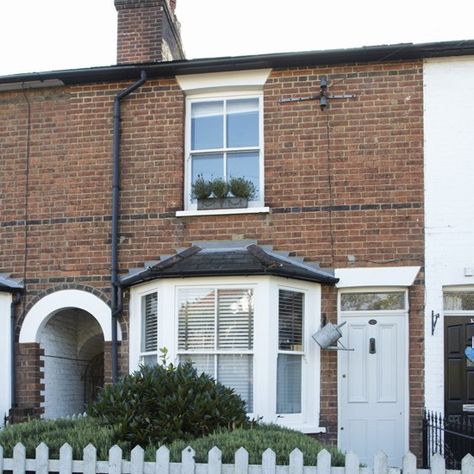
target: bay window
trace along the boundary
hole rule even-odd
[[[184,279],[161,279],[132,287],[130,302],[130,371],[135,370],[140,364],[161,363],[157,347],[167,347],[168,361],[174,364],[185,361],[191,361],[198,371],[207,373],[236,392],[246,403],[248,413],[265,421],[282,424],[309,433],[319,432],[319,348],[310,337],[320,327],[320,284],[294,280],[294,281],[274,276],[250,276],[246,277],[199,277]]]

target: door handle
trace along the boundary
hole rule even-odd
[[[369,341],[369,353],[371,354],[375,354],[376,352],[376,345],[375,338],[370,338]]]

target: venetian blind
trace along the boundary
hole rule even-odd
[[[142,352],[152,352],[157,350],[157,321],[157,293],[153,293],[144,296],[142,305],[143,309],[142,316],[142,346],[141,348]]]
[[[187,288],[179,290],[178,297],[178,346],[180,350],[214,349],[215,343],[215,290],[207,288]]]
[[[218,338],[218,349],[224,350],[241,349],[253,349],[253,294],[252,290],[244,289],[226,289],[224,290],[218,290],[217,296],[218,326],[217,330]]]
[[[303,309],[304,293],[285,290],[279,290],[279,350],[299,351],[303,351]]]

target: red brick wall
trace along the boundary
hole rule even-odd
[[[349,267],[348,254],[356,258],[354,266],[423,265],[423,207],[422,64],[416,61],[365,64],[273,71],[264,89],[265,125],[265,200],[271,213],[175,218],[175,211],[183,209],[183,177],[184,97],[174,79],[150,80],[123,102],[121,225],[120,268],[123,272],[197,240],[253,239],[333,267]],[[128,84],[120,83],[1,93],[0,98],[0,142],[2,146],[0,204],[1,271],[12,272],[19,278],[26,274],[28,305],[45,292],[65,286],[97,291],[105,301],[109,297],[112,134],[112,104],[114,95]],[[421,412],[423,405],[423,284],[422,275],[410,292],[410,344],[411,448],[419,454]],[[322,351],[321,419],[330,439],[335,439],[337,424],[336,354]],[[329,94],[356,94],[356,99],[333,100],[323,113],[317,101],[281,104],[280,99],[318,94],[320,75],[329,76]],[[27,236],[24,227],[28,124],[27,97],[31,108],[28,184],[29,188]],[[324,288],[323,310],[329,320],[336,320],[336,290]],[[124,338],[120,368],[127,370],[127,320],[123,321]]]

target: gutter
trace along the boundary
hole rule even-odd
[[[120,145],[121,123],[121,101],[126,97],[137,89],[146,82],[147,78],[146,72],[142,69],[140,79],[122,91],[117,94],[114,100],[114,110],[113,114],[114,118],[113,133],[113,166],[112,189],[112,220],[111,243],[111,307],[112,353],[112,384],[117,383],[118,374],[117,328],[118,320],[122,313],[123,308],[122,301],[122,290],[118,273],[118,255],[119,233],[120,203]]]
[[[129,64],[55,71],[50,71],[0,76],[0,90],[14,90],[19,88],[18,83],[26,82],[28,88],[92,83],[131,80],[141,72],[146,71],[148,78],[165,77],[172,77],[176,75],[193,74],[268,68],[308,67],[323,66],[338,64],[409,60],[469,55],[474,55],[474,40],[461,40],[457,41],[424,43],[419,44],[407,43],[388,45],[368,46],[357,48],[267,54],[212,58]]]

